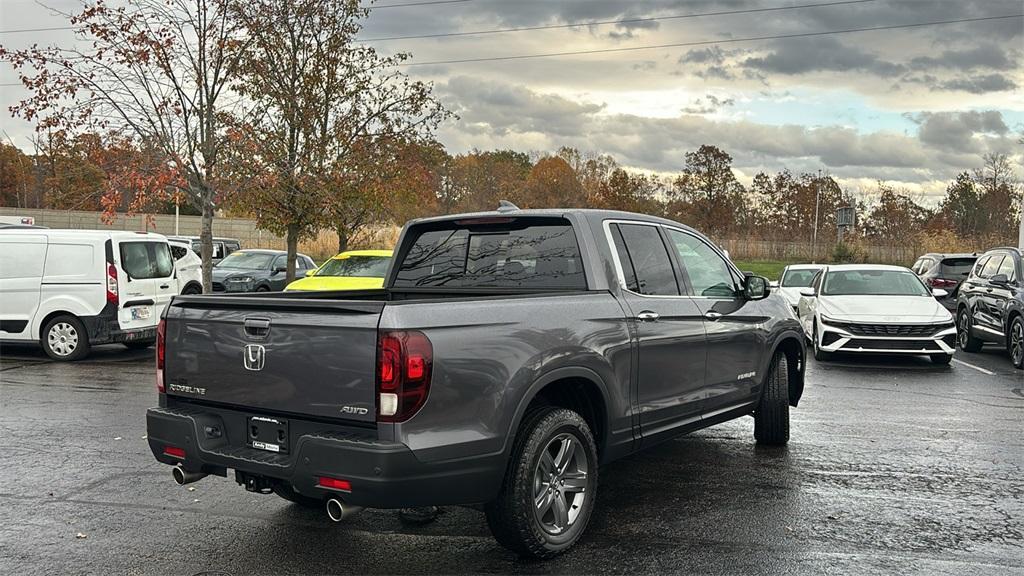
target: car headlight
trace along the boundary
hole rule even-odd
[[[250,276],[237,276],[226,279],[226,282],[239,283],[249,283],[253,281],[253,278]]]
[[[826,315],[822,314],[820,317],[821,322],[827,324],[836,325],[840,325],[844,323],[839,320],[830,317]]]

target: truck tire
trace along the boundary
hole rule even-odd
[[[294,491],[290,485],[284,484],[277,484],[272,489],[275,494],[288,501],[302,506],[308,508],[314,508],[319,509],[324,507],[324,500],[310,497],[302,495]]]
[[[49,357],[58,361],[73,361],[78,360],[86,356],[90,349],[89,336],[82,322],[73,315],[62,315],[53,318],[46,323],[40,335],[40,342],[44,350]]]
[[[754,436],[757,443],[764,445],[784,445],[788,442],[790,434],[789,407],[788,357],[780,350],[773,358],[755,414]]]
[[[977,352],[983,347],[983,341],[973,336],[970,331],[972,324],[971,318],[967,308],[963,308],[958,312],[957,323],[957,344],[965,352]]]
[[[570,548],[584,532],[592,514],[597,493],[598,468],[597,449],[590,428],[584,419],[574,411],[550,406],[541,406],[528,411],[516,435],[502,489],[497,499],[485,506],[486,518],[493,535],[501,545],[520,555],[537,558],[551,558]],[[542,503],[540,512],[535,504],[539,499]]]

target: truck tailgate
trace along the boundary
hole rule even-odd
[[[177,297],[167,311],[165,380],[167,394],[204,402],[213,402],[261,411],[266,411],[370,422],[376,420],[375,393],[377,326],[385,303],[372,301],[306,300],[278,298],[225,297]]]

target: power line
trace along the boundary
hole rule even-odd
[[[916,23],[815,32],[810,32],[717,40],[676,43],[642,46],[599,49],[520,55],[459,59],[404,63],[399,66],[419,66],[513,60],[594,54],[696,46],[726,44],[766,40],[798,38],[871,31],[902,29],[961,23],[1000,20],[1024,17],[1024,14],[1007,15]]]
[[[712,12],[614,20],[578,22],[571,23],[473,31],[385,37],[370,38],[357,40],[364,43],[384,41],[482,35],[515,32],[573,28],[587,26],[615,24],[628,24],[716,16],[758,13],[818,7],[823,7],[874,2],[878,0],[842,0],[844,1],[810,4],[750,9],[746,9]]]
[[[472,2],[476,0],[426,0],[426,1],[395,4],[389,4],[374,6],[364,6],[371,10],[422,6],[435,5],[452,4]],[[25,29],[0,30],[0,34],[26,33],[50,31],[73,30],[79,29],[78,27],[70,26],[61,26],[59,27],[31,28]]]

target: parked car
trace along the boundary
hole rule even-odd
[[[247,249],[234,252],[226,257],[213,268],[212,288],[214,292],[255,292],[282,291],[286,284],[287,252],[278,250],[254,249]],[[296,276],[302,276],[309,270],[315,270],[316,266],[312,259],[302,253],[296,256]]]
[[[252,492],[276,494],[300,505],[323,507],[337,521],[364,507],[395,508],[437,505],[482,505],[496,540],[522,555],[546,558],[565,551],[581,536],[593,512],[600,466],[677,435],[752,414],[758,443],[785,444],[789,438],[789,408],[798,404],[804,385],[804,344],[798,323],[781,297],[770,293],[766,278],[740,273],[705,236],[677,222],[633,213],[589,210],[519,210],[504,203],[501,211],[414,220],[404,226],[384,288],[349,293],[289,292],[258,297],[177,296],[161,323],[157,360],[159,406],[147,411],[148,441],[156,460],[172,466],[178,484],[234,469],[236,481]]]
[[[1021,249],[1009,247],[990,250],[979,257],[969,277],[961,286],[957,303],[958,346],[966,352],[977,352],[985,341],[1005,345],[1014,366],[1019,369],[1024,368],[1024,268]]]
[[[392,256],[392,250],[359,250],[343,252],[328,260],[317,269],[307,271],[306,276],[291,283],[284,289],[288,291],[359,290],[381,288]]]
[[[955,312],[957,304],[957,294],[960,284],[966,279],[973,267],[978,257],[977,253],[946,254],[930,253],[920,257],[911,268],[928,286],[944,290],[949,294],[939,300],[950,312]]]
[[[191,248],[190,244],[182,241],[169,239],[168,242],[170,250],[175,262],[175,275],[179,294],[202,294],[202,281],[201,258]]]
[[[836,352],[851,353],[928,355],[935,364],[947,364],[951,362],[955,347],[955,327],[952,315],[936,299],[946,295],[942,289],[930,289],[910,270],[904,267],[866,264],[828,265],[815,275],[810,287],[803,289],[798,307],[798,313],[804,332],[812,343],[815,358],[820,361],[827,360]]]
[[[77,360],[87,356],[92,345],[119,342],[130,348],[143,348],[155,343],[157,323],[164,307],[177,292],[173,262],[166,237],[149,233],[43,229],[0,230],[0,341],[38,342],[49,357],[63,361]]]
[[[789,265],[784,268],[778,283],[773,283],[773,287],[777,286],[781,294],[795,311],[799,302],[801,290],[810,286],[815,274],[823,268],[823,265],[815,264],[797,264],[793,265]]]
[[[241,249],[241,245],[238,239],[219,237],[213,237],[213,251],[212,260],[215,264],[232,253]],[[168,239],[188,243],[191,247],[192,251],[201,256],[201,244],[200,237],[196,236],[172,236]]]

